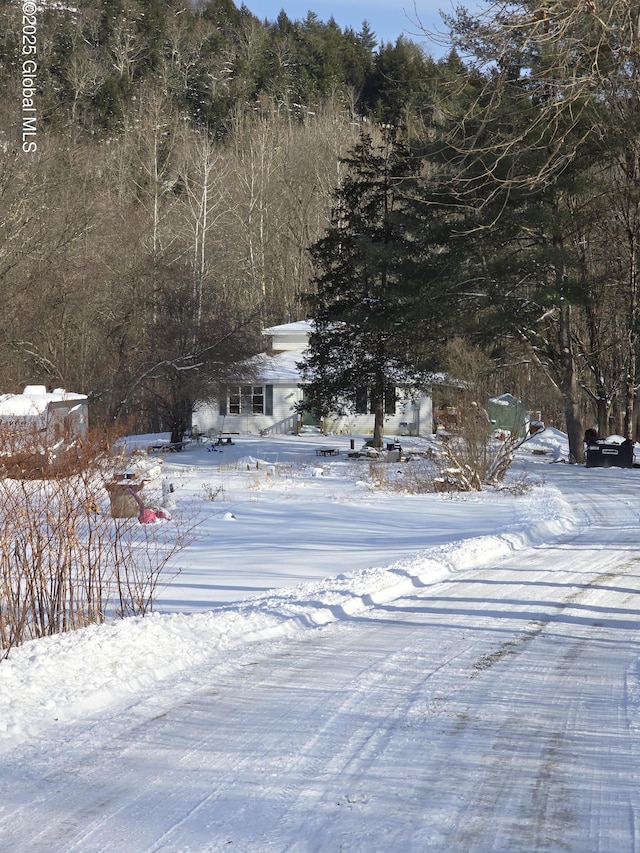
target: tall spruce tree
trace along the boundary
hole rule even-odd
[[[396,389],[411,390],[419,384],[421,373],[415,350],[415,324],[412,309],[415,298],[415,220],[409,215],[410,201],[422,163],[389,130],[379,146],[364,134],[345,162],[350,172],[336,192],[332,225],[311,250],[316,267],[315,290],[308,301],[314,324],[307,356],[301,365],[309,407],[322,416],[337,412],[366,410],[374,414],[373,446],[382,447],[385,413],[395,411]]]
[[[493,236],[486,263],[487,302],[517,309],[506,321],[533,353],[561,393],[571,456],[582,459],[584,399],[594,400],[601,428],[617,405],[620,429],[628,438],[635,437],[640,410],[637,391],[640,360],[640,216],[638,127],[640,114],[640,49],[637,0],[613,0],[609,2],[566,3],[561,0],[520,0],[506,4],[487,4],[475,14],[459,6],[454,17],[448,18],[454,46],[475,57],[475,74],[486,83],[450,135],[451,186],[458,198],[446,200],[474,213],[474,229]]]

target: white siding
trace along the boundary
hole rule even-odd
[[[312,325],[305,321],[266,328],[263,333],[272,337],[274,354],[261,356],[258,360],[258,378],[252,380],[251,384],[271,385],[273,389],[273,415],[245,413],[220,415],[220,407],[217,401],[204,402],[197,405],[193,415],[193,424],[201,431],[224,431],[242,434],[259,434],[265,432],[273,434],[294,434],[298,427],[298,420],[295,410],[296,403],[301,402],[304,395],[298,385],[300,378],[297,364],[301,361]],[[408,435],[431,434],[433,430],[431,398],[426,396],[414,402],[409,400],[398,400],[396,415],[385,416],[385,430],[391,435]],[[325,419],[324,428],[327,432],[347,434],[373,434],[374,415],[348,415]]]
[[[269,383],[273,385],[273,415],[269,416],[262,414],[232,414],[220,415],[220,409],[219,402],[214,400],[198,404],[193,415],[193,423],[200,431],[205,432],[209,430],[229,432],[243,434],[258,434],[267,431],[277,434],[291,434],[295,432],[297,416],[294,408],[296,403],[302,399],[302,392],[297,387],[290,384],[279,384],[275,383]]]
[[[259,434],[265,432],[273,434],[292,434],[296,433],[297,419],[294,407],[296,403],[302,401],[302,391],[293,385],[273,384],[273,416],[253,414],[227,415],[223,417],[219,413],[219,404],[215,401],[199,404],[194,412],[193,423],[201,431],[222,431],[243,434]],[[422,396],[417,401],[399,400],[396,414],[385,416],[385,431],[392,435],[408,435],[429,434],[433,433],[431,398]],[[374,415],[354,415],[327,418],[324,423],[324,431],[339,434],[373,434]]]

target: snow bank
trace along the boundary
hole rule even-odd
[[[526,505],[519,521],[508,530],[496,530],[494,534],[443,544],[387,566],[346,573],[317,582],[277,590],[203,613],[152,615],[88,628],[68,634],[38,640],[11,651],[9,658],[0,663],[0,751],[7,750],[49,728],[126,701],[133,694],[150,689],[159,681],[247,643],[267,641],[354,616],[371,606],[387,603],[418,588],[430,586],[457,570],[479,567],[528,546],[539,544],[575,531],[578,524],[568,504],[554,486],[543,486],[520,498]],[[460,502],[462,520],[465,505]]]

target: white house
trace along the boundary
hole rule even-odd
[[[315,426],[328,433],[359,434],[373,434],[374,414],[368,411],[366,392],[359,395],[358,408],[362,410],[354,414],[325,418],[322,423],[306,413],[301,421],[295,407],[305,399],[300,372],[297,365],[302,359],[307,345],[312,326],[310,321],[300,321],[263,329],[263,334],[271,339],[269,351],[254,360],[256,378],[250,383],[243,381],[228,385],[220,399],[203,402],[197,405],[193,415],[193,426],[204,433],[209,430],[244,434],[295,434],[304,426]],[[428,395],[413,399],[401,398],[388,402],[388,413],[385,420],[385,431],[394,435],[407,435],[430,434],[432,430],[432,401]]]

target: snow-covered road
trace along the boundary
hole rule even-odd
[[[583,492],[569,466],[556,466],[553,478],[580,519],[580,533],[449,575],[402,598],[374,606],[341,621],[275,641],[245,646],[162,682],[102,715],[54,728],[2,756],[0,783],[0,848],[13,853],[127,851],[230,851],[251,853],[368,851],[446,851],[518,853],[640,853],[640,534],[637,472],[582,471]]]

